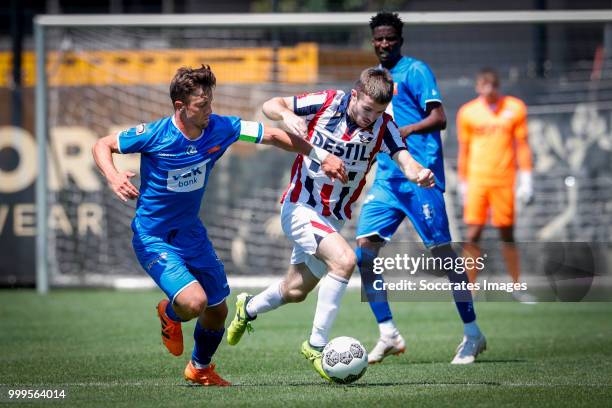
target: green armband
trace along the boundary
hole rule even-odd
[[[250,121],[244,121],[240,120],[240,134],[238,140],[258,144],[262,142],[263,136],[263,124],[261,123]]]

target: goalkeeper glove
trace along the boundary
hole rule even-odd
[[[516,190],[516,194],[519,201],[525,205],[530,205],[534,201],[533,182],[532,173],[529,171],[519,171],[518,177],[518,181]]]

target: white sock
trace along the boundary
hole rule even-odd
[[[247,303],[246,308],[247,314],[254,319],[258,314],[267,312],[275,309],[285,303],[282,297],[280,286],[282,281],[270,285],[267,289],[256,295]]]
[[[318,294],[317,305],[313,322],[313,326],[309,342],[313,347],[322,347],[326,345],[328,341],[329,332],[336,318],[342,297],[347,287],[348,281],[345,279],[328,273],[328,274],[321,282]]]
[[[399,331],[396,326],[393,320],[391,319],[389,320],[388,320],[378,324],[381,337],[393,338],[399,335]]]
[[[479,327],[475,320],[467,324],[466,322],[464,325],[464,335],[468,337],[478,337],[482,334]]]

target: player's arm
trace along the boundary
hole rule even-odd
[[[519,170],[518,177],[518,182],[516,190],[517,197],[525,204],[529,204],[533,202],[534,192],[533,193],[532,162],[532,155],[528,140],[527,112],[526,107],[523,107],[517,123],[514,129],[515,145],[517,161]]]
[[[301,137],[306,137],[307,133],[307,128],[305,120],[296,114],[293,109],[293,97],[274,97],[263,104],[262,110],[266,117],[272,120],[278,121],[282,121],[290,132]]]
[[[528,135],[527,116],[526,111],[521,116],[514,130],[515,144],[518,166],[520,171],[528,172],[532,172],[532,155],[528,140]]]
[[[109,186],[118,197],[126,203],[129,199],[134,199],[138,197],[139,193],[138,189],[130,182],[130,178],[135,177],[134,173],[129,171],[119,172],[115,167],[112,156],[113,153],[120,153],[117,136],[118,135],[114,134],[99,139],[94,145],[92,149],[93,156],[97,166],[108,182]]]
[[[399,129],[401,137],[405,138],[412,134],[428,133],[439,130],[445,130],[447,123],[447,121],[443,105],[438,101],[427,103],[426,116],[425,118],[418,122],[404,126]]]
[[[281,129],[270,127],[264,127],[261,143],[274,146],[290,152],[295,152],[307,156],[321,164],[321,168],[327,176],[333,180],[337,179],[345,184],[348,180],[343,161],[336,156],[318,147],[312,146],[309,142],[298,136],[287,133]]]
[[[392,158],[400,168],[406,177],[411,181],[422,187],[426,188],[433,187],[435,183],[433,172],[419,164],[410,154],[405,148],[397,152]]]
[[[457,115],[457,126],[458,148],[458,176],[461,182],[467,182],[467,166],[469,155],[470,133],[468,122],[465,111],[464,110],[460,110]]]

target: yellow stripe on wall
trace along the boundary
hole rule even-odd
[[[47,62],[48,82],[50,86],[95,86],[118,85],[151,85],[168,84],[179,66],[197,67],[209,63],[220,83],[237,83],[250,84],[270,82],[273,78],[274,52],[273,48],[234,48],[232,49],[184,49],[59,52],[55,51],[47,53]],[[278,49],[278,81],[289,83],[316,83],[318,74],[318,47],[316,43],[302,43],[292,47],[283,47]],[[35,56],[33,51],[23,53],[22,68],[23,86],[30,87],[35,85]],[[11,79],[12,57],[11,52],[0,52],[0,87],[8,87]]]

